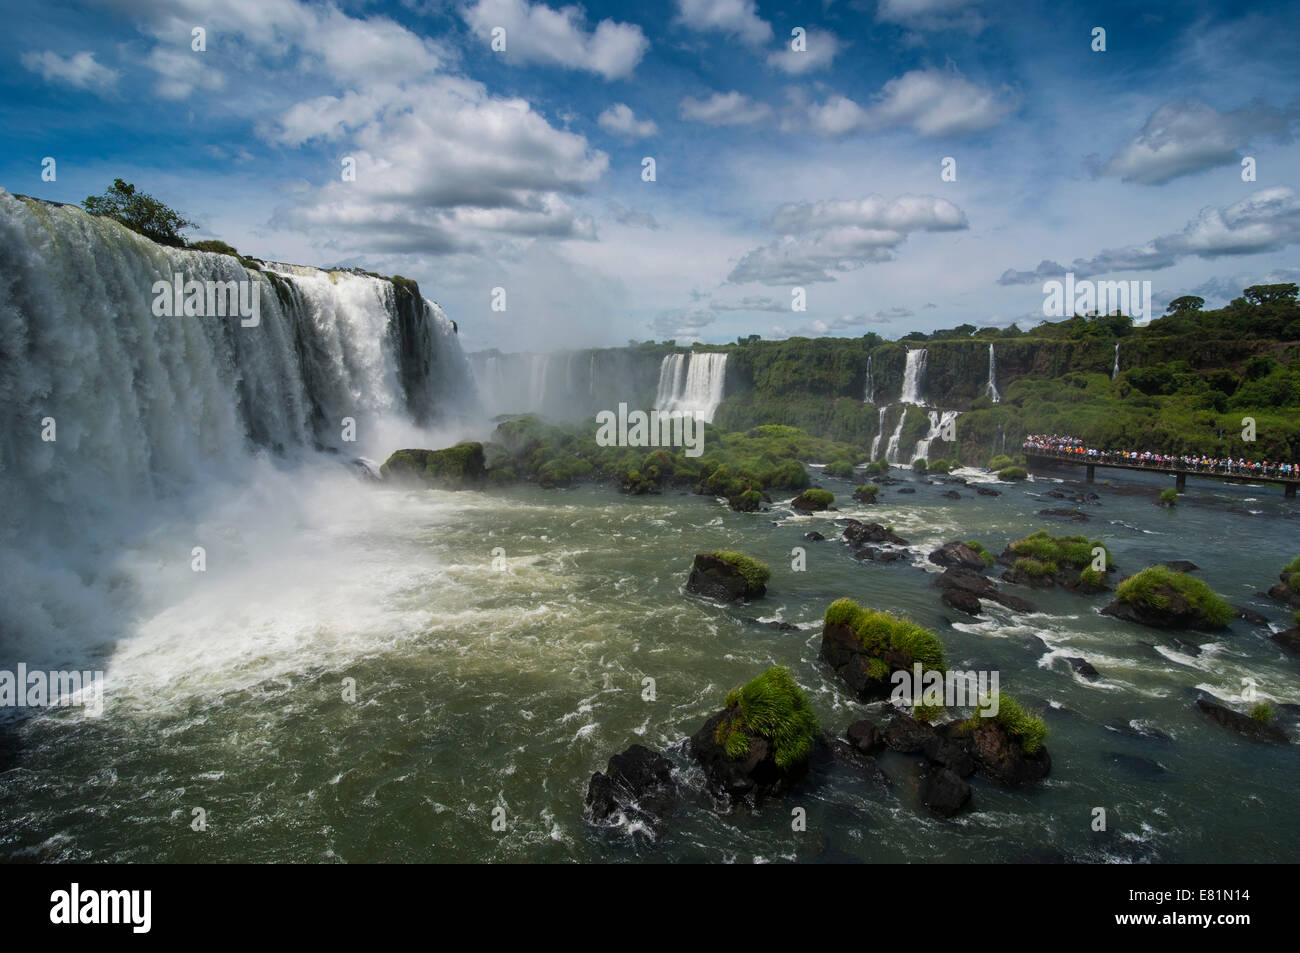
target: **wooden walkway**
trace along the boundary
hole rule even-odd
[[[1165,474],[1176,477],[1176,490],[1184,493],[1188,477],[1240,483],[1264,483],[1284,486],[1284,498],[1295,499],[1300,482],[1275,475],[1261,475],[1181,468],[1173,465],[1117,459],[1099,459],[1078,454],[1050,451],[1025,449],[1024,454],[1032,469],[1036,460],[1041,464],[1061,464],[1086,467],[1086,482],[1093,482],[1096,467],[1105,467]]]

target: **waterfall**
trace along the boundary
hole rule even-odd
[[[922,348],[907,351],[906,361],[900,401],[904,403],[923,404],[922,393],[925,375],[927,356],[927,350]]]
[[[993,343],[989,343],[989,350],[988,375],[986,389],[986,393],[991,399],[993,403],[997,403],[1001,400],[996,386],[995,371],[995,348]]]
[[[1119,372],[1119,343],[1117,340],[1114,350],[1114,361],[1112,373],[1112,379],[1116,378]]]
[[[877,461],[879,446],[881,442],[884,430],[887,407],[881,407],[879,411],[877,432],[873,439],[871,450],[871,462]]]
[[[705,422],[712,422],[714,414],[724,395],[727,353],[692,352],[689,356],[678,353],[666,355],[661,364],[655,407],[659,410],[689,412]]]
[[[901,435],[907,416],[907,404],[900,404],[901,411],[897,425],[888,442],[886,452],[886,460],[892,464],[902,464],[906,462],[898,459],[898,451]]]
[[[924,459],[929,460],[929,451],[931,443],[949,429],[959,415],[958,411],[929,411],[930,428],[925,437],[918,440],[911,459]]]
[[[864,392],[864,403],[874,403],[874,395],[875,391],[873,371],[873,355],[869,355],[866,370],[866,378]]]

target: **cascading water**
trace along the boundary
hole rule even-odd
[[[927,358],[927,349],[912,349],[907,352],[900,402],[919,405],[923,404],[922,392],[924,388],[924,382]]]
[[[654,409],[664,411],[692,412],[700,420],[711,422],[718,406],[724,398],[727,353],[694,352],[689,355],[673,354],[666,355],[661,363],[660,376]],[[685,372],[683,377],[683,363],[685,359]]]
[[[918,440],[913,452],[912,459],[924,459],[929,460],[929,450],[933,441],[937,439],[948,439],[948,434],[955,434],[954,425],[956,419],[959,415],[959,411],[929,411],[930,428],[925,437]]]
[[[0,651],[6,659],[18,644],[29,660],[58,650],[53,642],[79,611],[87,622],[99,612],[83,587],[112,573],[121,539],[140,534],[159,510],[213,487],[243,485],[265,468],[266,450],[280,456],[281,468],[315,459],[315,450],[385,455],[399,438],[472,407],[473,385],[452,324],[435,304],[389,281],[359,274],[267,263],[262,271],[246,268],[232,256],[159,246],[113,222],[78,210],[0,192],[0,391],[6,412],[0,422],[0,487],[7,502],[0,516]],[[258,303],[258,319],[245,326],[239,316],[160,315],[157,281],[170,286],[178,273],[184,281],[241,284]]]
[[[988,377],[986,387],[986,393],[996,405],[1000,400],[1000,396],[996,387],[995,366],[995,351],[994,344],[990,342],[989,348]]]
[[[1117,340],[1114,350],[1114,361],[1112,373],[1112,379],[1116,378],[1119,372],[1119,343]]]
[[[863,398],[865,403],[874,403],[874,399],[875,389],[873,371],[873,355],[869,355],[866,370],[866,379]]]
[[[871,450],[871,461],[873,462],[878,459],[878,452],[884,430],[887,407],[879,407],[877,431],[873,439]]]

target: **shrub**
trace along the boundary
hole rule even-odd
[[[1205,582],[1183,573],[1179,573],[1164,566],[1151,566],[1124,580],[1117,589],[1117,599],[1123,603],[1144,605],[1165,610],[1169,605],[1169,598],[1158,590],[1167,588],[1178,594],[1203,615],[1208,623],[1218,626],[1225,625],[1233,616],[1233,610],[1225,601],[1213,592]]]
[[[988,469],[995,472],[1004,469],[1013,465],[1014,461],[1009,457],[1004,454],[997,454],[988,462]]]
[[[1099,548],[1103,551],[1106,567],[1112,564],[1111,552],[1098,540],[1079,535],[1053,537],[1041,530],[1010,544],[1009,548],[1016,556],[1054,563],[1059,567],[1082,569],[1091,565],[1094,550]]]
[[[1048,728],[1042,719],[1026,711],[1015,698],[1005,693],[999,693],[999,706],[996,722],[1009,734],[1018,739],[1024,752],[1033,755],[1041,749],[1048,733]]]
[[[938,636],[909,619],[897,617],[887,613],[863,608],[851,599],[844,598],[834,601],[825,613],[826,624],[844,624],[853,629],[865,651],[870,655],[879,656],[889,649],[907,653],[914,662],[922,663],[923,668],[944,670],[946,666],[944,647]],[[889,674],[886,666],[884,674]]]
[[[825,473],[832,476],[848,479],[852,477],[854,472],[854,464],[849,460],[845,458],[839,458],[828,463],[825,468]]]
[[[941,459],[928,463],[927,466],[928,471],[938,473],[949,473],[952,467],[949,461],[941,458]]]
[[[810,508],[819,509],[824,509],[832,504],[834,500],[834,495],[829,491],[821,489],[808,489],[802,493],[800,499],[806,503],[811,505]]]
[[[918,473],[925,473],[927,470],[927,461],[923,458],[916,458],[912,464],[912,469]]]
[[[1300,556],[1297,556],[1284,566],[1282,572],[1285,574],[1300,572]]]
[[[1177,491],[1173,488],[1166,488],[1160,493],[1158,502],[1163,505],[1176,505],[1177,501]]]
[[[865,466],[864,474],[868,476],[878,476],[887,474],[890,468],[889,463],[883,458]]]
[[[1080,571],[1079,579],[1081,583],[1094,587],[1104,585],[1105,574],[1090,567],[1087,567]]]
[[[986,566],[992,566],[995,561],[995,557],[983,544],[976,540],[968,540],[964,543],[975,551],[981,558],[984,562]]]
[[[755,587],[765,584],[770,578],[770,570],[766,565],[750,557],[736,551],[715,551],[711,555],[727,563],[738,571],[750,585]]]
[[[917,721],[929,724],[933,722],[942,716],[946,710],[944,706],[938,705],[917,704],[912,707],[911,714]]]
[[[1024,467],[1015,466],[1008,466],[998,471],[997,475],[999,480],[1008,481],[1015,481],[1027,479],[1028,474]]]
[[[1013,567],[1015,571],[1033,578],[1042,578],[1055,576],[1058,571],[1058,567],[1055,563],[1027,557],[1016,559]]]
[[[1261,724],[1270,724],[1274,719],[1275,713],[1272,707],[1266,703],[1262,703],[1254,706],[1250,713],[1250,717]]]
[[[748,754],[748,734],[760,736],[771,742],[774,760],[779,767],[787,769],[804,761],[811,755],[814,740],[820,730],[816,717],[803,693],[786,668],[775,665],[745,685],[730,692],[726,700],[728,714],[718,726],[715,739],[724,746],[729,757],[738,759]]]

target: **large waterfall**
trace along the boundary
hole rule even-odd
[[[409,285],[354,273],[266,263],[262,272],[227,255],[162,247],[109,220],[69,207],[14,196],[0,189],[0,386],[5,412],[0,422],[0,483],[6,503],[0,515],[0,655],[74,610],[79,583],[107,572],[113,564],[96,546],[117,547],[107,525],[139,535],[159,508],[220,484],[247,486],[270,457],[281,470],[328,450],[344,460],[368,453],[380,458],[408,438],[472,406],[472,382],[451,320]],[[258,304],[256,319],[213,315],[196,292],[193,311],[172,309],[171,284],[180,281],[236,288]],[[41,596],[36,560],[44,560],[45,578],[67,577]],[[191,543],[176,540],[177,551],[188,553]]]
[[[875,386],[873,368],[874,355],[868,355],[864,393],[864,403],[874,403]]]
[[[922,396],[926,368],[927,350],[923,348],[908,350],[906,360],[900,402],[920,405],[924,403]]]
[[[655,408],[664,411],[692,412],[698,419],[711,423],[718,406],[724,398],[727,353],[692,352],[688,355],[678,353],[666,355],[661,363]]]
[[[1119,372],[1119,343],[1117,340],[1114,350],[1114,360],[1112,374],[1112,379],[1116,378]]]
[[[615,409],[620,401],[639,407],[648,407],[655,393],[660,363],[657,353],[646,354],[629,348],[606,348],[542,353],[504,353],[494,349],[468,354],[480,403],[488,415],[535,413],[557,421],[591,420],[594,414],[605,409]]]
[[[991,399],[994,404],[1000,402],[1000,396],[996,386],[995,353],[995,348],[993,343],[989,343],[988,371],[988,376],[986,386],[986,393]]]

